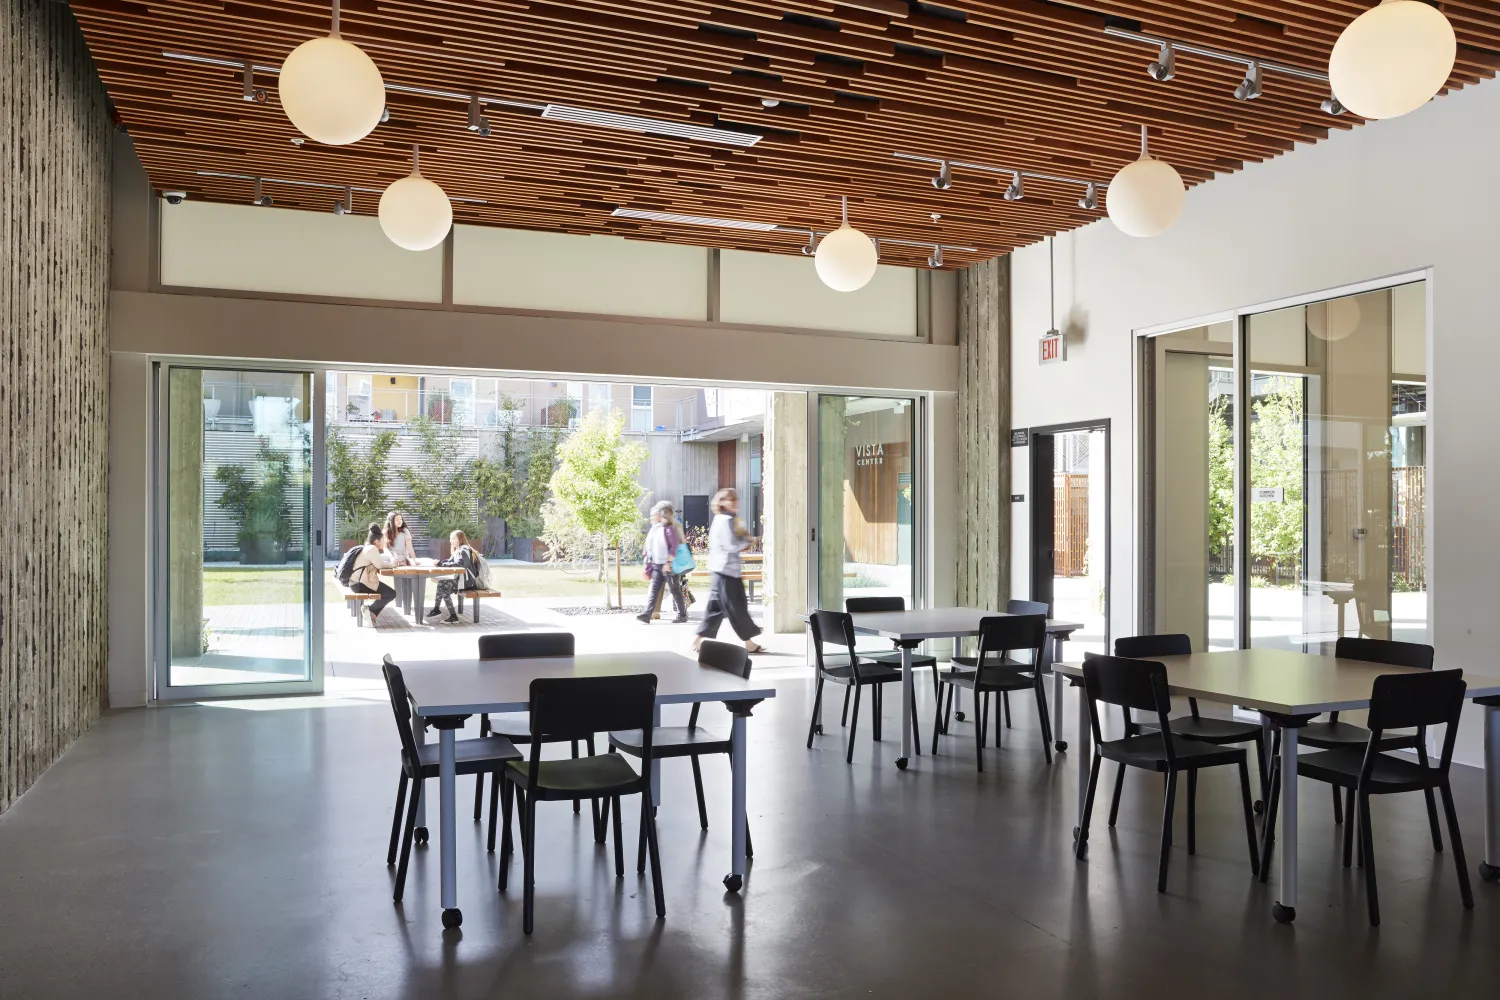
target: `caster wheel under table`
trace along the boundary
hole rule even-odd
[[[1500,881],[1500,866],[1492,865],[1486,862],[1481,862],[1478,867],[1479,874],[1482,880],[1489,882],[1493,882]]]
[[[733,893],[737,893],[741,890],[743,883],[743,879],[741,875],[737,874],[731,874],[724,877],[723,883],[727,891]]]
[[[1265,810],[1265,804],[1263,800],[1256,800],[1253,804],[1253,812],[1258,815],[1263,814]]]
[[[899,770],[906,770],[910,759],[903,757],[896,759],[896,765]]]
[[[1275,920],[1279,923],[1288,924],[1294,921],[1296,914],[1295,908],[1284,906],[1278,902],[1273,902],[1272,913]]]
[[[460,909],[456,908],[442,910],[442,924],[447,929],[454,929],[460,927],[462,923],[462,914]]]
[[[416,827],[414,830],[414,842],[418,845],[426,845],[429,840],[428,828],[424,827]]]
[[[955,712],[955,717],[957,721],[961,722],[965,721],[966,717],[965,713],[961,710]]]
[[[1068,741],[1060,740],[1054,743],[1054,749],[1058,752],[1065,752],[1068,748]]]

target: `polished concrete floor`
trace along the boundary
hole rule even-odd
[[[1198,855],[1186,855],[1180,817],[1168,894],[1154,891],[1161,787],[1133,774],[1118,828],[1111,834],[1099,814],[1087,863],[1070,855],[1075,766],[1068,756],[1044,765],[1031,709],[1019,706],[1004,749],[990,749],[987,773],[975,774],[971,723],[904,774],[892,766],[898,732],[895,699],[888,701],[884,745],[873,750],[864,720],[852,767],[833,711],[817,750],[803,749],[810,682],[791,678],[751,721],[751,816],[758,855],[743,896],[726,896],[728,783],[723,760],[705,764],[712,829],[699,833],[687,764],[668,762],[661,822],[668,917],[654,920],[648,884],[631,872],[617,883],[610,858],[564,804],[542,812],[536,934],[523,938],[519,896],[495,892],[496,856],[484,853],[482,828],[463,819],[457,844],[463,929],[445,933],[439,922],[436,848],[417,852],[404,906],[393,906],[384,855],[395,782],[395,732],[388,706],[343,700],[320,706],[187,707],[110,713],[0,819],[0,998],[139,998],[636,997],[648,998],[1017,997],[1493,997],[1500,986],[1500,886],[1475,882],[1476,910],[1462,911],[1449,856],[1432,853],[1420,796],[1378,802],[1374,819],[1384,925],[1367,926],[1360,872],[1341,869],[1327,800],[1316,787],[1304,805],[1302,898],[1295,926],[1275,925],[1268,914],[1276,887],[1251,881],[1232,774],[1206,776],[1201,787]],[[1472,865],[1481,854],[1481,775],[1465,767],[1455,782]]]

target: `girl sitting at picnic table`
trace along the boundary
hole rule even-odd
[[[437,617],[445,604],[449,613],[443,620],[448,623],[455,623],[460,620],[455,610],[452,598],[455,593],[464,590],[474,590],[478,588],[479,555],[471,546],[465,532],[455,529],[450,535],[450,558],[437,561],[436,566],[462,568],[464,572],[462,578],[444,577],[437,582],[435,603],[427,618]]]
[[[370,605],[369,611],[372,625],[378,625],[379,614],[396,596],[395,589],[380,579],[381,570],[391,567],[391,561],[386,552],[385,534],[379,523],[371,523],[368,528],[367,541],[356,557],[350,580],[350,589],[358,593],[379,594],[379,598]]]

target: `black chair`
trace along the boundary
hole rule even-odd
[[[412,726],[412,708],[401,670],[387,653],[382,668],[395,717],[402,749],[400,777],[387,858],[388,866],[397,862],[397,839],[400,834],[400,854],[393,899],[398,902],[402,900],[416,818],[424,780],[439,777],[439,744],[418,745]],[[512,742],[501,735],[455,741],[456,774],[491,775],[492,802],[489,820],[488,851],[495,850],[496,818],[493,796],[500,793],[501,774],[507,762],[522,760],[521,755]],[[501,851],[503,856],[510,843],[509,808]],[[408,781],[412,783],[410,801],[406,802]],[[407,807],[404,828],[401,821],[403,805]]]
[[[1050,719],[1043,680],[1044,650],[1047,639],[1045,615],[999,615],[980,620],[977,650],[972,669],[952,668],[940,674],[940,684],[947,687],[947,709],[951,710],[954,693],[959,688],[974,690],[977,725],[976,739],[978,770],[984,771],[983,751],[988,734],[991,695],[1030,689],[1035,694],[1044,751],[1048,764],[1052,761]],[[938,737],[946,728],[943,724],[945,706],[940,693],[936,708],[932,747],[933,755],[937,753]],[[1030,660],[1017,660],[1006,654],[1028,652]],[[995,742],[999,747],[1000,739],[997,726]]]
[[[534,737],[527,762],[510,761],[503,772],[505,784],[515,786],[521,813],[521,837],[524,860],[523,890],[524,894],[523,929],[528,936],[533,930],[536,806],[539,802],[589,798],[603,800],[613,812],[616,877],[624,877],[623,848],[620,819],[620,797],[635,794],[642,795],[641,822],[647,840],[657,916],[663,918],[665,911],[656,831],[651,801],[650,766],[637,773],[621,755],[611,753],[551,761],[540,760],[543,743],[583,739],[592,733],[635,730],[642,732],[642,760],[650,761],[657,678],[651,674],[637,675],[533,679],[530,686],[530,720]],[[504,892],[508,885],[509,837],[502,848],[499,887]],[[508,794],[502,800],[508,832],[512,802]]]
[[[825,681],[854,688],[853,719],[847,743],[846,763],[851,763],[857,730],[861,693],[864,687],[872,687],[872,740],[881,740],[882,727],[883,689],[885,684],[901,682],[901,669],[869,659],[864,653],[857,651],[852,617],[846,612],[815,610],[809,618],[815,659],[816,681],[815,698],[806,745],[811,750],[813,738],[822,731],[817,722],[821,706]],[[911,710],[914,741],[920,754],[920,738],[917,726],[916,709],[914,701]],[[824,642],[843,647],[844,653],[827,654],[824,650]]]
[[[846,597],[845,610],[850,613],[902,612],[906,610],[904,598],[898,596]],[[859,655],[866,660],[884,664],[901,669],[901,653],[899,649],[879,651],[860,651]],[[936,677],[937,661],[934,656],[914,654],[912,661],[913,669],[930,669],[933,673],[935,695],[938,687]],[[851,687],[846,687],[842,717],[846,718]],[[840,654],[830,654],[835,657]]]
[[[1419,674],[1381,675],[1375,679],[1367,721],[1369,734],[1365,743],[1298,757],[1298,776],[1328,782],[1334,789],[1345,788],[1350,798],[1343,842],[1343,866],[1349,868],[1355,823],[1359,825],[1360,857],[1365,873],[1369,919],[1373,927],[1380,923],[1369,804],[1369,796],[1422,790],[1431,799],[1434,788],[1441,793],[1463,905],[1472,910],[1473,897],[1448,775],[1466,688],[1461,669]],[[1386,730],[1415,727],[1424,740],[1427,726],[1445,725],[1444,745],[1436,768],[1424,758],[1416,762],[1386,754]],[[1268,819],[1273,824],[1280,790],[1279,781],[1275,784]],[[1261,876],[1269,863],[1271,844],[1267,837]]]
[[[1269,791],[1269,767],[1266,756],[1265,731],[1261,724],[1201,716],[1196,698],[1188,698],[1189,715],[1169,719],[1172,733],[1185,738],[1215,745],[1255,743],[1261,799],[1256,805],[1262,808]],[[1118,638],[1114,643],[1114,654],[1119,657],[1142,659],[1191,654],[1191,640],[1185,633]],[[1109,817],[1109,826],[1115,826],[1123,785],[1124,768],[1117,771]],[[1141,732],[1154,731],[1155,725],[1148,722],[1137,724]]]
[[[573,656],[575,651],[574,635],[567,632],[514,632],[486,635],[479,637],[479,660],[489,660]],[[532,741],[529,714],[525,712],[491,715],[487,713],[480,715],[479,728],[481,737],[494,734],[506,737],[518,745],[527,745]],[[473,816],[476,822],[481,818],[483,783],[476,780]],[[601,815],[596,807],[594,816],[596,839],[603,837],[600,828]],[[573,740],[571,750],[574,758],[580,755],[579,741]],[[592,736],[587,739],[588,750],[591,755],[595,749]],[[575,799],[574,812],[580,812],[580,804]]]
[[[686,757],[691,761],[701,830],[709,829],[699,758],[717,754],[732,755],[731,738],[698,726],[701,702],[693,702],[686,726],[656,726],[652,735],[651,760]],[[751,669],[750,655],[742,646],[713,640],[703,640],[698,651],[698,663],[705,668],[718,669],[743,679],[749,677]],[[644,760],[644,738],[641,730],[611,733],[609,739],[610,749]],[[638,872],[644,869],[647,847],[643,828],[638,844]],[[747,823],[746,838],[746,856],[754,857]],[[608,823],[607,813],[602,822]]]
[[[1050,613],[1049,605],[1044,602],[1014,599],[1007,601],[1005,613],[1011,615],[1041,615],[1045,617]],[[951,661],[955,668],[965,667],[973,669],[976,657],[963,655],[953,655]],[[1002,693],[1002,703],[1004,711],[1004,723],[1006,728],[1011,728],[1011,714],[1007,691]],[[1044,663],[1050,666],[1051,648],[1050,642],[1044,652]],[[1019,663],[1013,660],[1009,663],[1014,667],[1030,670],[1032,665]],[[963,722],[966,715],[960,710],[954,714],[958,721]],[[945,718],[943,729],[945,735],[949,729]]]
[[[1095,748],[1085,800],[1084,816],[1076,838],[1075,857],[1084,858],[1101,760],[1109,759],[1121,767],[1137,767],[1166,775],[1166,793],[1158,876],[1158,892],[1166,892],[1178,773],[1187,772],[1187,848],[1190,855],[1196,852],[1196,795],[1198,770],[1208,767],[1234,765],[1238,767],[1252,875],[1260,872],[1246,750],[1190,740],[1173,733],[1168,715],[1171,709],[1165,665],[1158,662],[1088,653],[1084,661],[1084,695],[1087,699]],[[1120,706],[1125,722],[1125,737],[1110,741],[1104,741],[1098,711],[1098,702]],[[1152,712],[1156,718],[1156,732],[1143,733],[1132,717],[1132,711]]]
[[[1344,636],[1336,640],[1335,657],[1426,670],[1434,669],[1434,649],[1430,645]],[[1311,722],[1298,730],[1298,745],[1323,750],[1334,750],[1352,747],[1362,747],[1368,742],[1370,729],[1340,721],[1338,712],[1331,712],[1327,721]],[[1420,733],[1394,733],[1382,737],[1380,751],[1414,749],[1424,767],[1429,763],[1425,735]],[[1433,789],[1425,789],[1426,805],[1434,851],[1442,852],[1443,844]],[[1346,802],[1341,802],[1338,786],[1331,786],[1335,824],[1345,822],[1345,806],[1353,801],[1352,788],[1346,795]],[[1280,736],[1279,729],[1273,743],[1272,782],[1278,781]],[[1268,827],[1267,840],[1274,839],[1274,830]]]

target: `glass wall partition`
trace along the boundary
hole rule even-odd
[[[1142,358],[1146,467],[1143,625],[1155,632],[1188,632],[1197,648],[1266,647],[1329,653],[1339,635],[1426,641],[1426,282],[1418,281],[1267,311],[1243,313],[1236,321],[1144,339]]]

